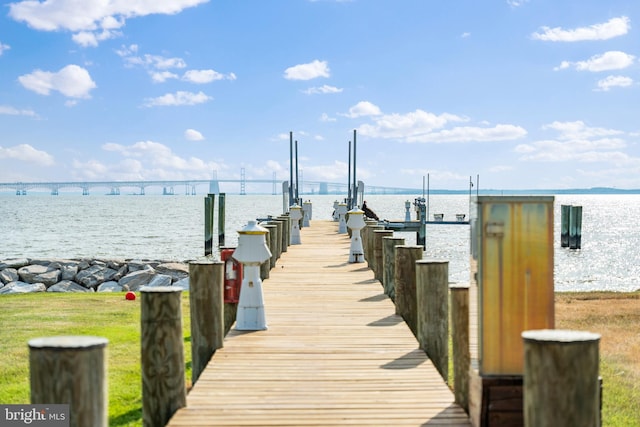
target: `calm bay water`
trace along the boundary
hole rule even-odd
[[[27,196],[0,194],[0,259],[21,257],[40,258],[71,258],[86,257],[163,259],[186,260],[203,256],[204,212],[203,196],[165,196],[157,195],[135,196],[86,196],[67,194],[56,196],[32,193]],[[630,291],[640,289],[640,234],[636,222],[640,215],[640,195],[562,195],[555,198],[555,288],[560,291],[575,290],[601,290]],[[449,260],[450,281],[469,282],[469,227],[465,225],[428,225],[425,257]],[[282,197],[273,195],[226,195],[226,244],[233,247],[237,242],[237,233],[250,219],[283,213]],[[559,236],[560,204],[583,205],[582,250],[560,248]],[[416,196],[369,195],[366,202],[382,219],[403,220],[405,216],[405,200],[413,201]],[[469,214],[469,199],[467,195],[431,195],[429,213],[443,213],[446,220],[454,220],[456,214]],[[313,219],[330,219],[336,195],[312,195],[304,197],[313,203]],[[409,244],[415,244],[415,233],[398,233]],[[301,241],[304,245],[304,228]]]

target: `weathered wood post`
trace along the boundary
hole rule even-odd
[[[190,290],[189,294],[191,323],[192,382],[194,385],[216,350],[223,347],[225,331],[224,300],[224,272],[225,262],[206,260],[204,261],[190,261],[189,266],[189,274]]]
[[[561,226],[560,235],[561,247],[569,247],[569,230],[571,209],[571,205],[561,205]]]
[[[278,217],[278,221],[279,220],[283,222],[282,238],[281,248],[281,252],[287,252],[288,250],[290,236],[289,238],[290,225],[288,215],[282,215]]]
[[[218,207],[219,205],[218,214],[218,247],[221,248],[225,246],[225,225],[226,193],[218,193]]]
[[[278,240],[277,226],[268,222],[259,225],[265,228],[269,231],[265,238],[267,239],[266,243],[270,250],[271,254],[269,261],[269,268],[272,269],[276,266],[277,256],[277,238]]]
[[[276,256],[276,260],[280,258],[282,251],[283,232],[284,226],[284,221],[279,219],[271,219],[268,223],[276,226],[277,235],[276,240],[275,246]]]
[[[383,247],[383,281],[384,293],[393,301],[395,301],[395,283],[394,279],[395,273],[395,266],[396,246],[405,244],[405,239],[400,237],[383,237],[382,241]]]
[[[523,332],[524,348],[524,409],[525,425],[530,427],[547,426],[600,426],[599,383],[598,373],[599,361],[599,345],[600,335],[588,332],[560,330],[534,330]]]
[[[375,279],[376,279],[382,283],[383,279],[383,268],[384,270],[383,258],[382,239],[385,237],[390,237],[394,235],[392,230],[383,230],[375,230],[373,234],[373,252],[375,260],[373,270]]]
[[[469,310],[469,284],[451,284],[450,289],[451,330],[452,344],[453,370],[453,387],[455,400],[465,411],[469,412],[469,375],[470,363]]]
[[[569,231],[569,249],[581,249],[581,241],[582,219],[582,206],[571,206],[570,220]]]
[[[270,277],[271,263],[271,257],[272,251],[270,253],[270,257],[260,264],[260,277],[262,281]],[[267,231],[265,235],[265,243],[268,248],[271,251],[270,242],[271,244],[271,239],[270,234],[272,234],[270,229],[261,225],[259,226],[263,227]]]
[[[28,342],[29,349],[31,404],[69,404],[69,426],[74,427],[91,426],[108,427],[107,349],[107,338],[88,336],[55,336],[33,339]]]
[[[204,248],[204,256],[211,256],[213,252],[213,231],[214,217],[213,213],[215,204],[215,194],[208,194],[204,200],[204,233],[205,237]]]
[[[372,233],[372,227],[378,227],[378,222],[374,220],[369,220],[365,218],[365,227],[361,231],[361,235],[364,252],[364,257],[367,262],[367,265],[369,265],[369,259],[372,255],[369,251],[369,247],[370,233]],[[381,226],[377,229],[383,229]]]
[[[412,245],[402,245],[396,247],[395,270],[394,283],[395,281],[395,294],[396,314],[401,315],[415,336],[417,336],[416,295],[416,261],[423,258],[423,250],[422,246]]]
[[[375,272],[375,266],[374,239],[374,235],[375,231],[380,230],[384,230],[384,226],[378,225],[367,225],[364,230],[367,237],[363,242],[366,246],[364,247],[365,255],[365,259],[367,260],[367,264],[370,269]]]
[[[185,370],[182,325],[181,289],[170,287],[142,287],[141,292],[141,357],[142,379],[142,417],[144,426],[165,426],[173,414],[180,408],[186,406]]]
[[[448,297],[448,261],[432,260],[421,259],[416,261],[416,293],[417,315],[417,337],[421,348],[425,351],[444,380],[448,382],[449,322]]]

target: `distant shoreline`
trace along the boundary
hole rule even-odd
[[[594,187],[591,188],[549,189],[481,189],[477,192],[476,189],[457,190],[445,189],[428,189],[429,195],[466,195],[470,194],[475,195],[556,195],[633,195],[640,194],[640,189],[621,189],[609,187]],[[410,189],[402,192],[377,193],[368,193],[374,195],[409,195],[422,194],[423,189]],[[341,192],[331,192],[327,194],[312,193],[307,192],[300,193],[301,197],[323,195],[330,196],[341,195]],[[248,193],[244,194],[227,192],[226,195],[267,195],[282,196],[281,192],[277,194],[269,193]],[[36,191],[30,190],[29,195],[50,195],[49,191]],[[0,196],[16,196],[15,191],[0,191]],[[166,194],[151,192],[146,195],[153,196],[161,195],[172,196],[180,196],[183,194]],[[59,193],[59,195],[80,195],[80,193],[73,191]],[[102,196],[111,194],[99,194],[92,194],[93,195]],[[191,194],[188,196],[201,195],[206,195],[205,194]],[[125,195],[140,195],[138,194],[122,194]],[[365,184],[365,193],[367,193],[366,188]]]

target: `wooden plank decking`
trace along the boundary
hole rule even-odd
[[[329,221],[314,221],[301,231],[302,244],[289,247],[263,284],[268,330],[253,332],[230,331],[225,340],[223,349],[218,350],[189,394],[186,407],[175,413],[168,426],[319,426],[342,425],[381,426],[431,425],[466,426],[470,423],[465,412],[453,402],[453,396],[402,319],[395,315],[393,303],[383,294],[381,285],[364,263],[348,264],[349,240],[347,234],[337,234],[337,223]]]

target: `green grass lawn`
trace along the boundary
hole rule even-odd
[[[0,346],[3,360],[0,366],[0,404],[30,404],[28,341],[38,337],[65,335],[91,335],[108,338],[109,426],[139,426],[142,422],[140,347],[140,299],[126,301],[123,293],[78,294],[36,293],[21,295],[7,295],[0,297]],[[183,308],[183,327],[186,370],[185,381],[190,384],[191,374],[190,320],[188,292],[182,294]]]
[[[0,365],[0,404],[30,404],[28,341],[38,337],[62,335],[90,335],[108,338],[109,426],[139,426],[142,422],[140,347],[140,300],[126,301],[123,293],[77,294],[37,293],[18,295],[4,295],[0,297],[0,346],[2,358]],[[604,383],[603,404],[603,426],[617,426],[640,425],[640,413],[636,410],[640,397],[640,389],[632,376],[623,374],[624,370],[616,361],[606,357],[601,357],[601,374]],[[183,292],[182,301],[185,362],[185,382],[190,386],[191,374],[190,316],[188,292]],[[225,306],[228,329],[236,313]],[[630,330],[637,330],[637,324],[629,324]],[[454,380],[450,369],[449,380]]]

